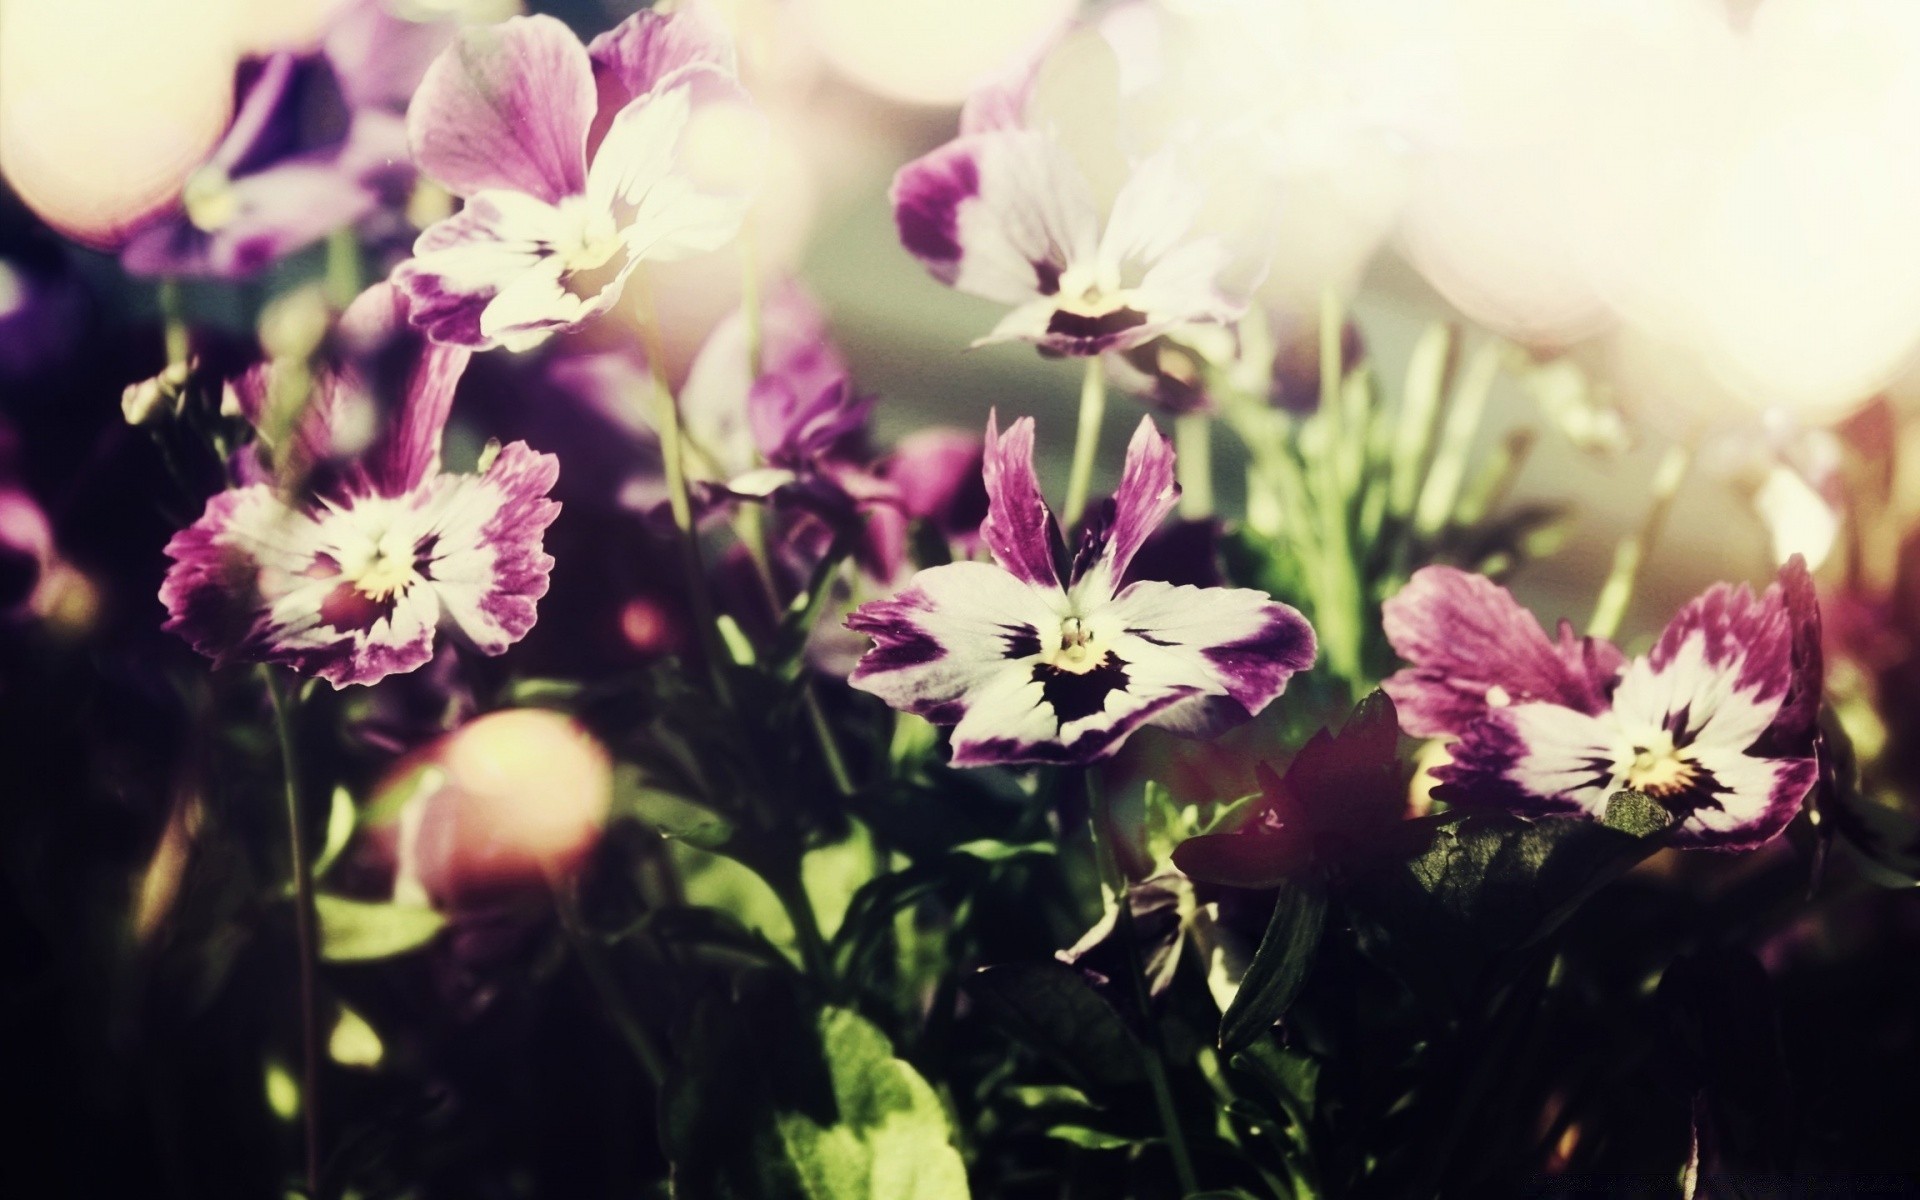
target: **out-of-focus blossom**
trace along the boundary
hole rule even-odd
[[[1149,724],[1192,735],[1207,735],[1256,714],[1283,692],[1289,676],[1312,665],[1315,635],[1301,614],[1255,590],[1183,587],[1128,578],[1133,556],[1177,501],[1172,448],[1145,417],[1131,442],[1119,490],[1088,524],[1070,558],[1032,470],[1033,422],[1023,417],[1003,437],[989,420],[985,469],[990,512],[980,531],[996,563],[959,562],[923,570],[896,597],[862,606],[847,623],[876,641],[849,681],[935,724],[952,725],[955,765],[1030,762],[1087,763],[1111,755],[1134,730]]]
[[[186,178],[174,206],[138,227],[121,253],[127,270],[142,275],[245,277],[367,216],[384,200],[397,200],[412,178],[401,111],[431,59],[453,35],[453,22],[416,23],[391,15],[384,0],[355,0],[334,17],[317,51],[279,51],[239,65],[233,121],[211,155]]]
[[[57,563],[53,529],[44,511],[19,478],[19,443],[11,427],[0,423],[0,615],[11,616],[27,611],[48,570]]]
[[[1752,849],[1776,836],[1797,813],[1817,777],[1816,724],[1823,682],[1818,608],[1805,564],[1795,558],[1763,594],[1721,583],[1680,610],[1648,655],[1629,660],[1603,639],[1578,638],[1563,621],[1557,643],[1500,587],[1482,577],[1445,567],[1424,568],[1384,608],[1385,631],[1396,651],[1413,665],[1385,682],[1408,734],[1452,737],[1451,762],[1435,771],[1438,797],[1451,803],[1499,806],[1524,814],[1602,814],[1613,792],[1630,788],[1652,796],[1674,816],[1679,845],[1730,850]]]
[[[800,30],[832,67],[862,87],[887,97],[922,104],[957,105],[980,83],[1030,54],[1037,45],[1058,31],[1077,6],[1079,0],[920,0],[908,6],[885,0],[797,0]]]
[[[22,380],[65,360],[73,352],[85,327],[87,304],[81,285],[63,256],[57,255],[0,254],[0,380]]]
[[[1302,746],[1281,775],[1264,764],[1255,769],[1262,797],[1228,828],[1184,841],[1174,850],[1173,862],[1193,878],[1235,887],[1269,888],[1317,869],[1409,852],[1425,842],[1426,832],[1408,822],[1407,777],[1398,755],[1399,726],[1392,702],[1377,692],[1361,704],[1338,733],[1322,729]]]
[[[1209,221],[1214,198],[1181,143],[1139,147],[1121,126],[1123,65],[1099,33],[1088,30],[1064,41],[1026,73],[976,92],[962,115],[960,137],[900,169],[890,190],[900,241],[937,279],[958,290],[1011,306],[1011,311],[977,344],[1025,340],[1050,353],[1085,356],[1130,349],[1190,323],[1221,323],[1239,318],[1266,267],[1265,254],[1234,230]],[[1100,114],[1090,118],[1075,110],[1083,105]]]
[[[515,17],[496,26],[467,30],[432,65],[408,112],[409,136],[420,171],[467,201],[461,212],[426,229],[393,279],[412,299],[412,321],[438,342],[481,348],[526,349],[612,308],[632,271],[645,260],[669,260],[719,248],[737,233],[755,191],[754,147],[764,141],[764,124],[735,78],[733,43],[723,23],[706,7],[693,6],[668,16],[644,10],[586,46],[551,16]]]
[[[607,819],[614,785],[609,752],[577,721],[560,713],[538,709],[510,709],[479,716],[399,760],[376,789],[370,808],[377,815],[369,830],[369,856],[393,870],[395,901],[422,903],[457,915],[516,898],[550,895],[553,879],[575,868],[596,843]]]
[[[35,212],[63,234],[97,247],[116,248],[133,226],[174,202],[184,181],[218,141],[232,111],[232,75],[238,52],[233,40],[229,5],[198,0],[98,0],[49,4],[31,0],[7,0],[0,12],[7,36],[0,38],[0,164],[10,185]]]
[[[236,404],[271,438],[275,472],[299,482],[292,491],[260,481],[216,494],[199,520],[175,536],[166,549],[173,562],[162,590],[169,628],[218,661],[278,662],[342,687],[416,669],[431,658],[436,631],[443,623],[455,626],[484,654],[501,654],[531,628],[552,561],[541,549],[542,534],[559,509],[546,495],[558,475],[558,462],[518,441],[504,447],[475,475],[440,470],[441,436],[467,351],[439,346],[419,352],[403,346],[314,374],[310,398],[291,431],[281,430],[272,371],[258,371],[238,389]],[[354,305],[376,325],[398,321],[397,296],[380,286]],[[392,385],[395,355],[405,361],[403,402],[389,420],[380,421],[377,384]]]

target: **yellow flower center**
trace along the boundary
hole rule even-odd
[[[238,214],[238,203],[228,174],[219,167],[205,165],[192,173],[183,186],[181,202],[189,222],[202,232],[213,233],[231,223]]]
[[[1635,745],[1635,758],[1626,771],[1626,783],[1628,787],[1657,798],[1677,794],[1690,788],[1700,776],[1698,764],[1675,747],[1671,734],[1663,730],[1646,745]]]
[[[1057,670],[1075,674],[1084,674],[1100,666],[1107,657],[1106,649],[1091,627],[1078,616],[1069,616],[1063,620],[1058,644],[1046,656],[1046,662]]]

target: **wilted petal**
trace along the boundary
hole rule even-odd
[[[1060,583],[1054,562],[1053,544],[1057,534],[1033,467],[1034,423],[1031,417],[1018,418],[1003,436],[997,430],[997,414],[990,413],[987,429],[983,474],[989,502],[988,516],[980,527],[981,536],[1000,566],[1026,584],[1057,587]]]
[[[1097,243],[1100,217],[1089,186],[1070,156],[1047,136],[1022,131],[962,137],[903,167],[895,177],[891,193],[901,243],[940,281],[967,293],[1013,305],[1058,293],[1061,277],[1074,262],[1091,262]]]
[[[1394,700],[1407,733],[1424,737],[1461,734],[1493,706],[1546,700],[1591,715],[1607,709],[1609,691],[1624,659],[1616,648],[1602,639],[1578,638],[1564,622],[1558,644],[1549,640],[1535,617],[1490,579],[1448,567],[1428,567],[1416,572],[1406,586],[1383,606],[1383,626],[1395,651],[1413,666],[1390,677],[1382,686]]]
[[[422,172],[458,195],[469,196],[491,189],[517,191],[553,204],[584,189],[586,181],[585,139],[596,107],[595,85],[586,49],[566,26],[550,16],[538,15],[467,29],[429,67],[409,109],[408,125],[415,158]]]

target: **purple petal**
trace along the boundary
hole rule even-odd
[[[1318,651],[1311,626],[1299,612],[1252,589],[1200,588],[1144,581],[1131,584],[1115,599],[1111,611],[1125,632],[1114,652],[1136,667],[1136,674],[1155,683],[1188,688],[1191,695],[1211,702],[1187,705],[1158,724],[1192,736],[1209,736],[1259,713],[1283,692],[1291,675],[1311,668]]]
[[[1091,259],[1097,241],[1099,216],[1089,185],[1067,153],[1050,138],[1039,134],[1015,132],[962,137],[903,167],[897,174],[890,193],[901,243],[940,281],[967,293],[1014,305],[1053,295],[1070,265]]]
[[[410,322],[436,342],[485,349],[503,345],[520,349],[537,343],[553,330],[568,328],[612,303],[605,295],[583,298],[565,290],[552,243],[560,217],[557,211],[534,198],[510,192],[490,192],[472,198],[460,212],[427,228],[414,243],[414,257],[396,267],[390,279],[408,297]],[[488,311],[504,294],[517,301],[509,311]]]
[[[495,188],[525,193],[551,204],[584,190],[586,179],[586,136],[597,106],[592,70],[585,48],[566,26],[550,16],[514,17],[497,25],[467,28],[429,67],[408,111],[409,132],[416,160],[422,172],[462,197]]]
[[[1501,809],[1527,816],[1583,814],[1598,817],[1619,782],[1614,766],[1623,748],[1620,733],[1594,716],[1551,703],[1525,703],[1491,711],[1448,748],[1452,760],[1435,770],[1436,797],[1451,805]]]
[[[912,519],[927,521],[948,537],[964,541],[977,539],[979,528],[986,515],[988,501],[983,481],[984,444],[978,435],[959,429],[936,427],[918,430],[900,439],[881,473],[895,489],[904,513]]]
[[[1412,667],[1395,674],[1382,685],[1398,707],[1403,729],[1415,736],[1461,735],[1488,710],[1490,705],[1546,701],[1591,715],[1603,712],[1624,658],[1605,640],[1576,637],[1564,622],[1558,644],[1548,640],[1538,621],[1498,585],[1483,577],[1447,567],[1428,567],[1416,572],[1403,589],[1383,606],[1383,624],[1390,644]]]
[[[1124,579],[1135,555],[1177,503],[1180,492],[1174,473],[1175,454],[1172,445],[1155,427],[1150,416],[1143,416],[1130,441],[1121,480],[1106,509],[1106,529],[1100,565],[1104,570],[1100,586],[1115,590]]]
[[[403,113],[432,63],[456,36],[460,25],[455,19],[413,20],[395,14],[386,0],[355,0],[330,27],[324,42],[324,52],[333,65],[348,106],[357,109],[368,108]]]
[[[553,559],[542,550],[544,532],[560,512],[560,505],[546,497],[558,479],[559,463],[554,456],[533,451],[523,441],[505,445],[482,477],[441,475],[432,485],[445,508],[446,528],[457,531],[475,530],[474,535],[448,537],[431,565],[433,584],[447,615],[482,653],[498,655],[526,635],[536,621],[536,601],[546,593]]]
[[[378,196],[354,171],[343,169],[336,153],[288,161],[259,172],[208,185],[223,190],[222,198],[211,202],[224,209],[216,221],[203,217],[200,225],[179,211],[141,227],[122,250],[121,263],[131,273],[147,277],[168,276],[226,279],[245,279],[366,216],[377,204]]]
[[[597,90],[599,112],[589,144],[597,147],[613,115],[636,98],[654,91],[687,67],[710,67],[731,76],[737,74],[735,51],[730,30],[710,4],[696,3],[682,6],[669,15],[644,9],[597,37],[587,46]]]
[[[1057,533],[1033,467],[1034,422],[1030,416],[1017,419],[1003,436],[998,433],[997,414],[990,413],[986,435],[983,476],[989,500],[988,514],[980,528],[981,537],[1001,566],[1021,581],[1032,585],[1058,587],[1060,583],[1054,562],[1053,546]]]

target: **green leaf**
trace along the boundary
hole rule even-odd
[[[1053,961],[1003,964],[982,969],[966,982],[965,987],[1016,1040],[1051,1058],[1082,1083],[1098,1086],[1114,1086],[1142,1080],[1142,1044],[1118,1013],[1073,967]]]
[[[1650,836],[1674,824],[1671,814],[1653,798],[1637,791],[1623,790],[1612,795],[1603,812],[1602,822],[1607,827],[1637,837]]]
[[[1011,843],[989,838],[966,842],[952,847],[951,853],[976,859],[982,862],[992,864],[1002,863],[1024,857],[1052,855],[1056,853],[1056,847],[1049,842]]]
[[[617,774],[617,786],[622,808],[665,837],[703,849],[712,850],[725,846],[733,837],[734,827],[725,816],[688,798],[644,783],[639,770],[624,765]]]
[[[1132,1139],[1084,1126],[1061,1123],[1046,1130],[1046,1136],[1068,1143],[1083,1149],[1103,1150],[1129,1149],[1144,1143]]]
[[[677,1200],[964,1200],[969,1195],[964,1164],[954,1148],[945,1111],[933,1090],[909,1065],[894,1056],[885,1035],[858,1014],[838,1007],[800,1008],[784,995],[763,992],[736,1001],[714,997],[698,1011],[664,1091],[662,1127]]]
[[[356,823],[354,803],[350,792],[344,786],[335,788],[332,794],[325,839],[321,852],[312,869],[312,877],[317,880],[324,877],[336,862],[350,839]]]
[[[1278,887],[1274,908],[1268,927],[1236,994],[1222,1018],[1219,1034],[1220,1047],[1230,1053],[1243,1047],[1272,1027],[1285,1013],[1303,986],[1326,921],[1326,896],[1317,886],[1283,882]]]
[[[446,922],[443,915],[427,907],[361,901],[319,894],[314,898],[320,929],[320,957],[331,962],[367,961],[391,957],[422,947],[434,937]]]

